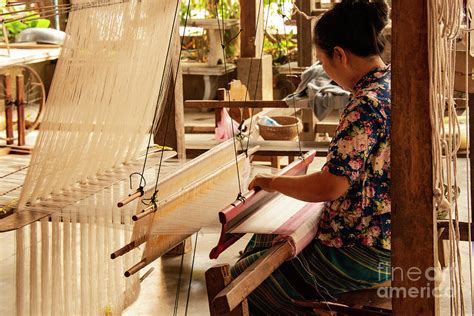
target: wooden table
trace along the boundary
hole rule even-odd
[[[29,64],[58,59],[60,54],[61,48],[43,48],[39,49],[10,49],[10,56],[7,49],[0,49],[0,68],[16,65],[25,64]]]

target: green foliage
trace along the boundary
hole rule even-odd
[[[180,4],[180,17],[181,25],[185,25],[186,17],[189,19],[202,18],[216,19],[217,17],[220,19],[238,19],[240,12],[239,0],[220,0],[216,6],[209,0],[190,0],[189,13],[188,10],[188,0],[182,0]],[[185,48],[191,48],[194,49],[185,55],[193,59],[202,60],[209,50],[207,42],[207,33],[201,38],[192,37],[185,40]],[[238,41],[237,39],[230,42],[238,33],[238,29],[224,30],[224,41],[227,43],[226,48],[226,55],[229,60],[235,58],[238,52],[236,45]],[[198,52],[195,47],[200,47]]]
[[[189,18],[216,18],[217,15],[220,19],[225,18],[223,19],[239,18],[240,9],[239,0],[220,0],[216,6],[212,4],[214,0],[186,0],[182,0],[180,4],[180,18],[181,24],[185,24],[184,23],[187,13],[188,1],[190,6]]]
[[[295,60],[296,54],[295,54],[297,47],[297,41],[292,31],[287,34],[279,34],[272,36],[272,40],[268,39],[264,41],[264,53],[272,56],[273,64],[278,65],[284,64]]]
[[[15,20],[17,21],[6,23],[5,22],[5,26],[8,32],[9,41],[13,41],[18,34],[25,29],[30,28],[48,28],[50,25],[50,21],[46,19],[41,19],[39,14],[34,14],[37,13],[33,11],[29,12],[22,12],[22,14],[25,18],[24,20],[16,20],[16,19],[20,18],[19,14],[15,14],[11,7],[5,7],[6,0],[0,0],[0,13],[11,13],[1,17],[5,20]],[[3,32],[0,32],[0,36],[3,40]]]
[[[270,18],[267,28],[267,35],[264,44],[264,53],[272,55],[274,64],[280,64],[294,60],[297,45],[294,33],[288,30],[282,31],[273,26],[271,22],[278,22],[282,23],[282,13],[288,16],[291,12],[292,4],[292,0],[264,0],[264,7],[263,12],[270,14]],[[181,25],[183,25],[188,14],[188,19],[199,18],[214,18],[218,15],[219,19],[239,18],[240,14],[240,6],[238,0],[219,0],[217,6],[212,5],[213,0],[189,0],[190,4],[189,13],[187,13],[188,0],[182,0],[181,3],[180,17]],[[208,51],[207,42],[207,34],[202,37],[192,37],[185,39],[184,49],[190,49],[186,55],[192,59],[202,60]],[[224,36],[226,43],[226,55],[230,60],[237,56],[239,48],[237,38],[230,43],[228,42],[235,37],[240,30],[236,29],[226,30]],[[288,34],[280,34],[285,32]]]

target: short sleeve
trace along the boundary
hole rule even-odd
[[[335,136],[330,145],[326,163],[322,169],[338,176],[347,176],[350,181],[351,185],[360,177],[361,173],[364,169],[372,148],[376,142],[378,131],[375,123],[369,112],[365,110],[363,105],[360,105],[342,117]]]

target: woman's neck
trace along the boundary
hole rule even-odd
[[[355,56],[353,54],[351,63],[352,65],[351,77],[350,82],[351,80],[351,91],[363,76],[364,77],[366,74],[375,69],[384,67],[386,66],[380,56],[364,57],[366,58]]]

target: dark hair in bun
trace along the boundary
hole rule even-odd
[[[373,1],[363,0],[344,0],[340,3],[335,4],[333,8],[325,13],[318,21],[315,27],[315,42],[318,48],[322,49],[331,57],[334,47],[338,46],[348,50],[354,54],[361,57],[367,57],[381,54],[385,46],[385,39],[382,31],[388,23],[389,17],[389,8],[387,4],[384,0]]]

